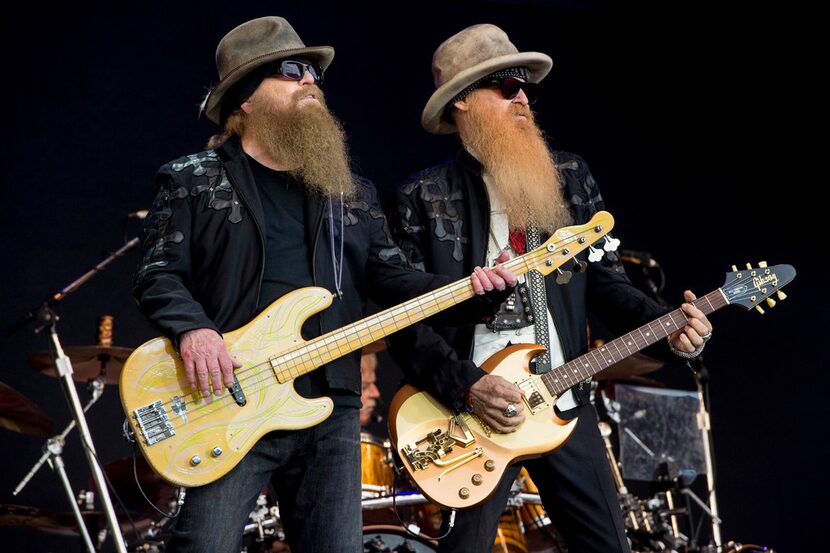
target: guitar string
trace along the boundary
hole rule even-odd
[[[162,405],[167,405],[184,400],[185,406],[192,405],[190,412],[195,413],[213,407],[209,413],[200,413],[203,417],[220,407],[221,402],[235,402],[231,394],[226,393],[221,396],[212,396],[211,401],[203,401],[198,390],[194,391],[163,402]],[[344,329],[339,329],[293,349],[281,352],[277,357],[284,357],[289,354],[299,352],[304,349],[310,350],[305,355],[317,353],[321,357],[332,354],[331,350],[325,342]],[[250,384],[252,379],[258,379],[267,373],[276,375],[269,361],[265,361],[236,372],[237,380],[241,386],[245,382]],[[547,249],[544,245],[535,251],[507,261],[503,265],[509,268],[524,265],[528,266],[527,270],[531,269],[530,265],[532,261],[534,267],[539,266],[542,259],[548,255]],[[436,301],[425,296],[435,296],[439,293],[450,293],[455,296],[458,292],[468,292],[471,287],[468,280],[464,279],[463,281],[450,284],[414,299],[412,301],[427,299]],[[581,235],[594,231],[594,224],[591,227],[554,243],[556,247],[554,253],[562,251],[567,246],[577,242]],[[589,247],[585,246],[567,255],[557,267],[562,265]],[[305,363],[287,368],[279,369],[279,374],[284,376],[286,372],[290,375],[291,371],[297,369],[304,370]],[[383,315],[400,308],[399,305],[377,314],[373,318]],[[592,245],[603,238],[604,234],[595,239],[590,245]],[[257,392],[260,388],[253,388],[248,391],[253,394]],[[188,424],[202,417],[189,418]],[[328,350],[320,355],[321,346]],[[410,321],[400,328],[414,324]],[[300,374],[304,374],[319,367],[315,367]],[[240,379],[239,374],[248,373]],[[335,355],[332,359],[338,358],[343,355]],[[266,371],[258,370],[263,367],[267,367]],[[266,386],[273,385],[270,381]],[[361,321],[353,324],[361,324]],[[460,304],[460,300],[455,302]],[[426,317],[421,317],[419,321]],[[366,325],[365,320],[362,324]]]

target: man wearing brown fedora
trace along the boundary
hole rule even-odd
[[[519,52],[502,29],[485,23],[464,29],[441,44],[434,54],[432,66],[436,89],[423,109],[422,126],[432,134],[458,133],[463,147],[450,162],[415,173],[398,189],[396,213],[390,216],[398,243],[413,263],[426,271],[455,276],[506,252],[518,255],[544,241],[552,231],[569,224],[584,224],[605,205],[585,161],[573,154],[550,150],[529,108],[552,65],[551,57],[539,52]],[[664,309],[632,285],[613,251],[604,252],[601,261],[586,263],[587,251],[579,255],[577,263],[544,277],[531,271],[491,321],[473,326],[433,326],[433,332],[406,330],[388,338],[392,355],[405,371],[444,402],[458,410],[469,410],[498,432],[512,432],[524,421],[521,393],[515,384],[478,368],[485,359],[511,343],[533,342],[548,346],[548,352],[536,358],[534,370],[544,372],[587,351],[586,320],[588,309],[615,332],[626,332],[665,313]],[[569,552],[609,553],[629,551],[621,511],[589,396],[590,386],[582,381],[558,399],[557,409],[562,418],[580,417],[570,440],[553,454],[523,462],[539,490],[546,511],[567,542]],[[490,551],[511,487],[522,466],[511,466],[493,497],[478,508],[458,512],[452,532],[439,542],[439,551]],[[655,355],[689,357],[699,354],[712,329],[704,314],[690,303],[682,305],[689,324],[657,348]],[[687,290],[684,301],[690,302],[695,296]]]
[[[449,283],[449,279],[412,270],[390,236],[372,184],[351,173],[343,129],[327,108],[320,84],[335,52],[330,46],[307,47],[285,18],[264,16],[235,27],[220,42],[215,55],[220,79],[202,105],[207,118],[225,128],[211,149],[180,158],[161,167],[157,176],[155,200],[145,222],[141,259],[135,277],[133,294],[144,314],[179,350],[190,386],[207,400],[234,385],[235,363],[220,334],[243,326],[276,299],[297,288],[314,285],[328,288],[336,297],[328,309],[307,319],[301,331],[308,340],[363,318],[367,297],[385,306]],[[281,521],[292,552],[362,552],[360,475],[359,418],[361,383],[358,351],[293,380],[297,392],[306,397],[331,396],[334,410],[324,422],[306,429],[273,431],[260,440],[234,469],[209,485],[189,489],[165,551],[238,553],[242,548],[243,528],[262,488],[270,481],[277,492]],[[473,288],[485,299],[472,303],[479,319],[506,295],[484,290],[508,290],[516,278],[498,269],[472,277]]]

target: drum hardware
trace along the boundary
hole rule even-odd
[[[393,552],[406,553],[428,553],[436,551],[436,544],[435,540],[424,537],[408,535],[404,529],[396,526],[377,525],[363,527],[363,553],[389,553]]]
[[[113,261],[138,245],[140,241],[137,237],[128,241],[116,251],[75,280],[57,292],[49,295],[38,305],[7,329],[8,335],[14,334],[30,323],[35,322],[35,334],[47,329],[57,375],[59,376],[75,422],[66,428],[62,434],[48,441],[44,455],[14,493],[16,495],[43,463],[49,460],[51,466],[58,472],[75,515],[87,549],[91,552],[95,551],[88,531],[85,526],[63,466],[61,455],[65,435],[77,424],[82,444],[99,494],[117,553],[126,553],[127,549],[108,489],[102,469],[98,461],[94,443],[74,384],[72,360],[63,349],[57,330],[58,317],[56,309],[60,302],[83,285]],[[106,378],[99,374],[93,389],[93,399],[87,406],[87,410],[100,396]],[[103,373],[106,373],[106,362],[102,360]]]
[[[255,541],[261,543],[267,539],[279,541],[285,541],[285,534],[282,527],[278,505],[268,506],[268,499],[266,494],[260,494],[257,500],[256,509],[250,513],[249,518],[251,522],[245,525],[243,535],[256,534]]]

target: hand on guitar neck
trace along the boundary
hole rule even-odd
[[[683,328],[673,333],[669,337],[669,342],[674,349],[681,352],[690,353],[699,352],[697,348],[702,348],[703,344],[708,340],[711,335],[713,327],[703,312],[691,302],[697,299],[695,294],[688,290],[684,291],[684,299],[686,303],[682,304],[681,308],[688,319],[687,325]]]

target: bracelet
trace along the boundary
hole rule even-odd
[[[712,336],[712,332],[711,331],[701,337],[703,339],[703,343],[699,346],[692,352],[685,352],[674,348],[670,341],[670,337],[667,337],[667,340],[670,351],[675,355],[681,358],[686,359],[693,359],[699,356],[702,352],[704,348],[706,343]]]

